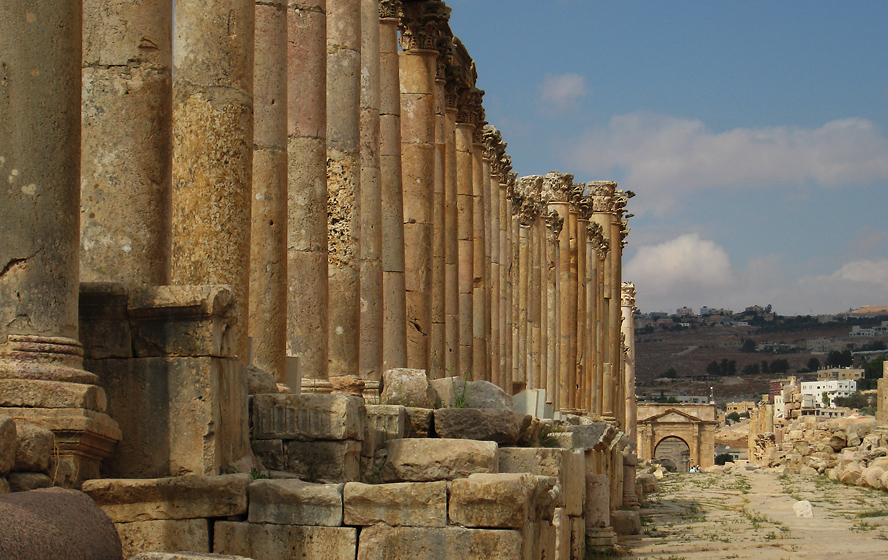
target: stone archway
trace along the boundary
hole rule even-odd
[[[654,459],[657,455],[657,449],[663,441],[679,440],[687,446],[687,462],[679,455],[671,460],[678,470],[687,470],[691,464],[706,467],[714,465],[715,404],[657,404],[639,403],[638,410],[637,442],[640,458],[644,460]]]
[[[689,470],[691,465],[690,456],[690,446],[683,439],[676,436],[668,436],[663,438],[655,445],[654,452],[654,458],[659,460],[666,469],[672,472],[685,472]]]

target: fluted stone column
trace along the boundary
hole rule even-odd
[[[567,300],[571,303],[567,306],[568,315],[566,324],[570,330],[568,346],[568,386],[570,391],[567,402],[570,409],[574,411],[578,410],[578,391],[580,375],[580,369],[578,365],[578,349],[579,345],[578,328],[579,272],[578,251],[579,238],[578,231],[578,205],[583,189],[583,185],[571,184],[569,195],[568,216],[569,262],[569,279]]]
[[[606,362],[607,347],[605,343],[606,337],[606,300],[604,296],[606,260],[609,250],[609,246],[600,224],[590,221],[589,227],[592,235],[594,251],[593,263],[595,292],[594,297],[594,338],[596,378],[594,384],[593,409],[599,417],[605,417],[604,410],[605,394],[609,389],[606,383],[610,383],[610,378],[607,373]]]
[[[381,122],[381,50],[380,7],[379,0],[361,0],[361,67],[360,114],[360,218],[361,224],[360,257],[360,374],[363,379],[379,380],[383,372],[384,336],[384,292],[382,258],[383,242],[380,144]]]
[[[544,386],[544,376],[543,321],[545,290],[544,274],[545,252],[545,222],[542,212],[546,206],[542,201],[540,193],[536,192],[536,215],[531,228],[531,246],[530,251],[531,271],[529,295],[530,299],[530,317],[529,388],[540,389]]]
[[[598,225],[587,220],[585,225],[586,253],[586,373],[585,401],[590,414],[594,417],[600,417],[601,413],[600,406],[600,356],[597,337],[598,329],[598,323],[597,319],[599,290],[598,279],[598,256],[596,238]],[[589,211],[588,218],[591,212],[591,197],[587,197],[586,203]]]
[[[508,271],[508,289],[509,304],[511,308],[511,361],[512,383],[509,392],[513,394],[520,391],[527,385],[522,368],[521,345],[519,339],[520,329],[519,320],[520,316],[519,297],[520,272],[519,267],[520,215],[523,198],[517,194],[516,177],[510,180],[511,229],[508,235],[508,240],[510,251],[510,265]]]
[[[482,137],[483,109],[480,105],[482,90],[478,90],[478,104],[472,136],[472,233],[473,237],[472,294],[472,334],[473,338],[472,367],[474,378],[478,380],[489,380],[489,334],[490,315],[489,298],[488,250],[486,219],[489,209],[489,203],[486,186],[489,182],[489,167],[483,154],[484,148]]]
[[[564,411],[571,408],[570,396],[574,391],[572,383],[575,383],[575,361],[571,362],[571,355],[572,334],[575,330],[576,293],[571,297],[571,285],[570,208],[569,199],[573,175],[551,172],[545,176],[546,188],[552,197],[548,207],[556,211],[564,223],[559,236],[558,272],[560,287],[559,319],[560,339],[559,372],[558,370],[559,398],[557,409]]]
[[[327,193],[328,235],[328,342],[330,375],[359,375],[360,325],[361,185],[360,130],[361,54],[361,0],[341,0],[327,4]]]
[[[446,31],[449,9],[443,2],[433,0],[428,2],[403,2],[399,21],[401,52],[399,62],[401,101],[401,133],[405,247],[410,247],[405,256],[405,275],[407,318],[407,367],[430,370],[432,267],[432,203],[435,181],[435,132],[437,45],[440,36]]]
[[[515,321],[516,343],[516,358],[514,382],[527,384],[527,365],[529,308],[530,270],[529,262],[531,241],[531,227],[534,217],[533,201],[530,196],[536,176],[520,177],[516,182],[516,203],[518,234],[515,245],[517,250],[517,258],[514,263],[516,286],[514,304],[517,314],[517,321]]]
[[[490,125],[485,125],[483,135],[485,146],[485,157],[489,169],[487,189],[489,204],[484,208],[489,214],[487,234],[490,258],[489,268],[490,290],[490,337],[489,341],[490,365],[490,381],[502,388],[502,346],[501,329],[502,321],[500,296],[501,292],[500,227],[500,198],[499,177],[501,170],[501,157],[503,148],[500,133],[496,128]]]
[[[116,423],[103,413],[104,392],[96,386],[97,376],[82,369],[83,349],[78,341],[80,161],[82,3],[78,0],[61,0],[53,2],[16,1],[5,3],[0,14],[0,168],[4,188],[0,190],[0,382],[4,393],[17,397],[19,407],[1,409],[4,415],[42,424],[54,431],[55,483],[64,485],[99,476],[99,462],[110,454],[121,435]],[[58,409],[64,394],[71,401]]]
[[[299,358],[301,376],[325,380],[328,376],[327,304],[328,300],[326,147],[326,0],[288,0],[288,146],[287,261],[288,270],[287,293],[287,354]]]
[[[561,300],[561,278],[559,269],[560,249],[559,244],[564,221],[555,208],[548,207],[545,215],[547,230],[546,255],[546,377],[547,402],[558,408],[560,399],[561,344],[560,314]],[[547,181],[547,186],[551,187],[552,181]]]
[[[83,59],[80,242],[81,281],[115,281],[132,286],[169,284],[171,271],[172,45],[172,0],[146,0],[124,3],[101,0],[86,0],[83,4]]]
[[[382,0],[379,4],[380,52],[380,177],[382,224],[383,312],[383,370],[407,367],[407,338],[403,191],[401,179],[401,121],[398,42],[398,16],[399,0]]]
[[[617,254],[613,261],[614,269],[614,281],[618,290],[614,298],[614,302],[622,301],[622,259],[624,240],[629,230],[625,216],[625,207],[634,193],[620,190],[615,192],[614,201],[615,214],[612,224],[612,248]],[[627,397],[625,379],[625,356],[622,329],[622,302],[618,315],[612,318],[617,333],[617,338],[614,350],[618,357],[615,374],[616,378],[615,391],[616,416],[626,432],[626,401]]]
[[[444,88],[443,141],[444,181],[444,219],[442,228],[444,251],[444,301],[445,323],[445,345],[444,376],[457,375],[461,376],[465,373],[460,365],[460,330],[459,301],[460,297],[458,251],[459,238],[458,221],[458,171],[456,146],[457,84],[452,76],[447,79]],[[447,66],[447,73],[450,74],[455,65],[455,61]]]
[[[577,408],[587,413],[592,412],[587,397],[592,368],[589,357],[590,348],[588,341],[589,324],[587,310],[588,301],[587,294],[588,285],[587,272],[587,228],[591,211],[591,202],[584,193],[585,184],[580,184],[577,195],[576,205],[578,210],[577,223],[577,284],[578,288],[577,311]]]
[[[481,373],[474,371],[474,316],[473,311],[474,295],[474,202],[473,195],[474,173],[473,136],[478,105],[480,101],[470,88],[463,88],[459,94],[455,132],[456,178],[456,208],[457,254],[459,349],[459,375],[475,378]]]
[[[286,383],[286,368],[287,316],[285,303],[287,296],[287,50],[287,0],[257,0],[255,4],[256,29],[255,34],[254,95],[254,137],[251,236],[249,328],[252,344],[254,364],[272,373],[279,382]]]
[[[177,0],[175,8],[173,136],[173,213],[172,280],[174,284],[228,284],[233,287],[240,315],[235,348],[241,361],[247,360],[253,136],[253,92],[254,2],[250,0]]]
[[[607,181],[594,181],[586,184],[592,198],[593,210],[590,220],[601,227],[603,245],[607,248],[602,269],[602,297],[600,301],[602,305],[600,336],[601,346],[603,350],[601,383],[602,389],[602,417],[610,422],[616,420],[617,403],[614,402],[614,388],[617,378],[614,371],[614,365],[620,362],[614,342],[619,340],[619,325],[613,311],[619,304],[614,298],[614,259],[619,257],[613,249],[614,195],[617,183]]]

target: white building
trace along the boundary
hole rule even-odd
[[[810,395],[814,401],[814,405],[819,408],[836,408],[835,401],[836,397],[848,397],[857,390],[857,381],[849,379],[833,379],[831,380],[822,380],[803,382],[801,384],[801,391],[803,395]],[[828,406],[823,400],[824,392],[829,400]]]

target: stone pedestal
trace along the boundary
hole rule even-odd
[[[610,515],[609,484],[606,474],[586,474],[586,500],[585,504],[586,544],[587,550],[602,552],[613,549],[616,542],[616,534],[610,526]]]

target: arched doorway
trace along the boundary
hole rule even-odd
[[[687,443],[683,439],[673,436],[662,439],[655,448],[654,458],[660,460],[661,465],[668,470],[674,472],[688,472],[691,466],[690,461],[690,449]]]

